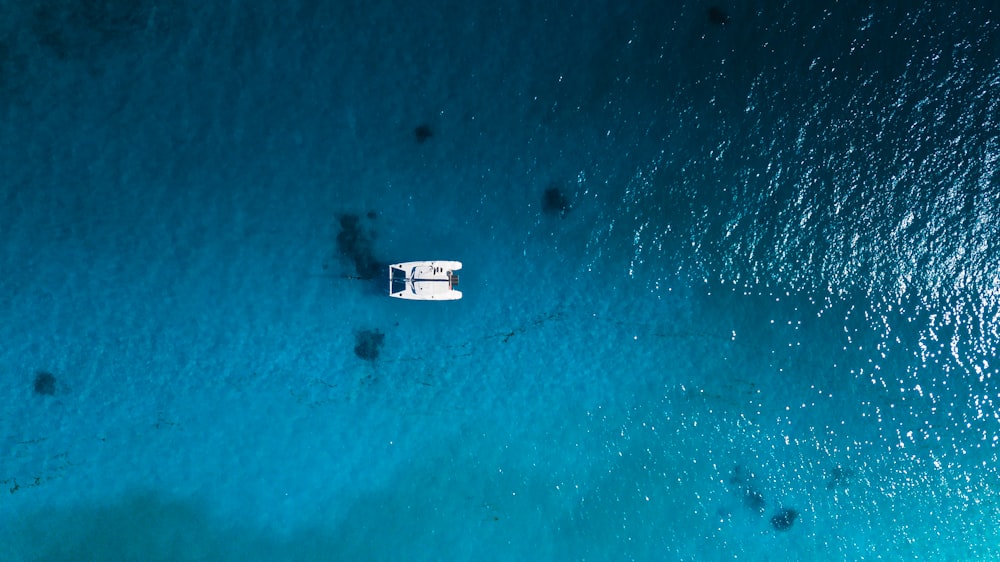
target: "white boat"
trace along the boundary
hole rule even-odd
[[[457,261],[413,261],[389,265],[389,296],[396,298],[412,300],[457,300],[462,298],[462,293],[454,288],[459,284],[459,277],[455,272],[462,268],[462,263]]]

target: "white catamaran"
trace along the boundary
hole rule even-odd
[[[414,261],[389,265],[389,296],[396,298],[412,300],[457,300],[462,298],[462,293],[455,288],[459,282],[459,277],[455,272],[462,268],[462,263],[458,261]]]

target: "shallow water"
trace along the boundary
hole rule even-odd
[[[987,559],[998,555],[996,352],[1000,306],[998,123],[1000,28],[995,10],[961,4],[946,8],[723,6],[725,25],[702,3],[607,5],[566,2],[546,8],[511,2],[492,6],[294,3],[280,9],[246,4],[168,7],[142,1],[19,5],[0,17],[0,311],[0,327],[1,455],[0,554],[6,560],[328,560]],[[459,303],[406,303],[385,298],[379,280],[356,280],[368,260],[457,259],[464,262]],[[374,360],[354,354],[359,329],[386,335]],[[349,257],[338,243],[344,215],[358,218]],[[545,193],[554,188],[570,203],[566,213],[544,211]],[[32,383],[40,370],[56,377],[54,394],[35,394]]]

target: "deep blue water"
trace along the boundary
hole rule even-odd
[[[998,343],[1000,314],[1000,9],[988,3],[869,4],[594,2],[290,2],[281,4],[40,1],[6,3],[0,13],[0,374],[0,560],[980,560],[1000,558]],[[461,259],[463,301],[407,304],[384,296],[382,264],[419,259]]]

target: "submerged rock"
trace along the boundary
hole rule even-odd
[[[374,362],[378,357],[386,335],[377,329],[375,330],[360,330],[355,333],[356,344],[354,350],[355,354],[360,358],[369,361]]]
[[[550,215],[561,215],[563,218],[570,209],[570,204],[568,199],[558,187],[550,187],[544,192],[542,204],[543,213]]]
[[[35,393],[41,395],[54,395],[56,388],[56,379],[54,375],[50,373],[42,371],[36,373],[33,386]]]
[[[716,6],[713,6],[708,9],[708,18],[711,23],[717,25],[726,25],[729,21],[729,16],[720,8]]]
[[[790,529],[798,516],[797,510],[789,508],[783,508],[770,519],[771,526],[778,531],[786,531]]]
[[[339,217],[340,231],[336,237],[338,252],[352,262],[359,277],[366,279],[372,279],[382,274],[383,267],[374,256],[374,233],[362,224],[362,219],[356,214],[344,214]]]
[[[755,479],[754,474],[746,472],[741,465],[736,465],[730,477],[729,482],[742,497],[743,505],[749,509],[759,513],[763,513],[765,509],[766,503],[764,496],[753,483]]]
[[[744,506],[754,511],[762,513],[764,511],[766,504],[764,497],[759,491],[752,487],[748,487],[744,490],[743,499]]]
[[[429,125],[425,124],[420,124],[414,129],[414,133],[415,139],[418,143],[423,143],[430,139],[433,135],[433,131]]]
[[[846,488],[853,477],[855,473],[852,469],[838,466],[833,468],[827,481],[827,489],[839,489]]]

